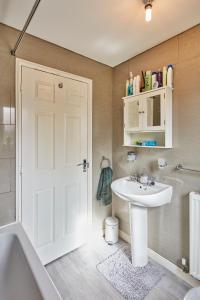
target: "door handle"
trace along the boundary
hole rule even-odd
[[[88,163],[86,159],[83,159],[83,162],[76,165],[77,166],[83,166],[83,172],[86,172],[87,170],[88,167],[89,169],[89,161]]]

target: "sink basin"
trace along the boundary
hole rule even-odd
[[[111,187],[113,192],[121,198],[126,201],[132,202],[135,205],[147,207],[154,207],[161,206],[170,202],[171,202],[172,193],[173,189],[172,186],[165,184],[157,182],[155,182],[155,185],[150,186],[146,186],[141,184],[138,182],[129,180],[129,177],[126,177],[115,180],[112,184]]]
[[[148,208],[155,208],[166,204],[171,202],[173,187],[169,185],[157,182],[153,185],[149,186],[143,185],[136,181],[130,181],[129,177],[125,177],[115,180],[111,185],[112,191],[119,197],[123,200],[129,203],[130,226],[131,246],[132,260],[132,264],[136,267],[141,267],[145,266],[148,262]]]

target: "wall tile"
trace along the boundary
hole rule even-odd
[[[11,191],[11,164],[10,159],[0,159],[0,194],[5,193],[7,193]]]
[[[15,62],[14,58],[11,58],[11,55],[8,55],[8,52],[6,53],[1,50],[3,49],[0,49],[0,57],[1,55],[0,64],[1,75],[0,86],[0,124],[10,124],[11,120],[11,94],[13,93],[14,89],[14,80],[13,67],[15,66]]]
[[[11,120],[11,113],[10,100],[10,96],[8,92],[7,94],[5,90],[2,91],[1,87],[0,86],[0,124],[10,124]]]
[[[134,74],[135,75],[140,74],[143,69],[143,71],[148,70],[154,70],[163,69],[161,68],[165,65],[172,64],[177,64],[178,60],[178,39],[179,38],[175,37],[159,45],[154,47],[147,51],[129,60],[129,70],[133,72]]]
[[[15,193],[13,192],[9,192],[11,193],[0,194],[0,226],[10,223],[15,221],[16,212],[15,211]]]
[[[15,125],[0,125],[0,158],[14,158],[15,156]]]
[[[16,190],[16,160],[14,159],[10,159],[11,171],[11,192],[15,192]]]
[[[181,61],[185,60],[189,60],[200,56],[200,46],[199,48],[200,40],[200,25],[197,26],[179,35],[179,60]]]

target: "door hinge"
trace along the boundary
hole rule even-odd
[[[164,92],[164,100],[166,96],[166,95]]]

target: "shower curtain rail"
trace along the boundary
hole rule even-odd
[[[13,49],[12,48],[10,52],[11,54],[11,55],[15,56],[17,50],[20,44],[27,29],[37,9],[39,4],[40,4],[41,0],[36,0],[29,15],[23,28],[22,31],[21,31],[19,36]]]

